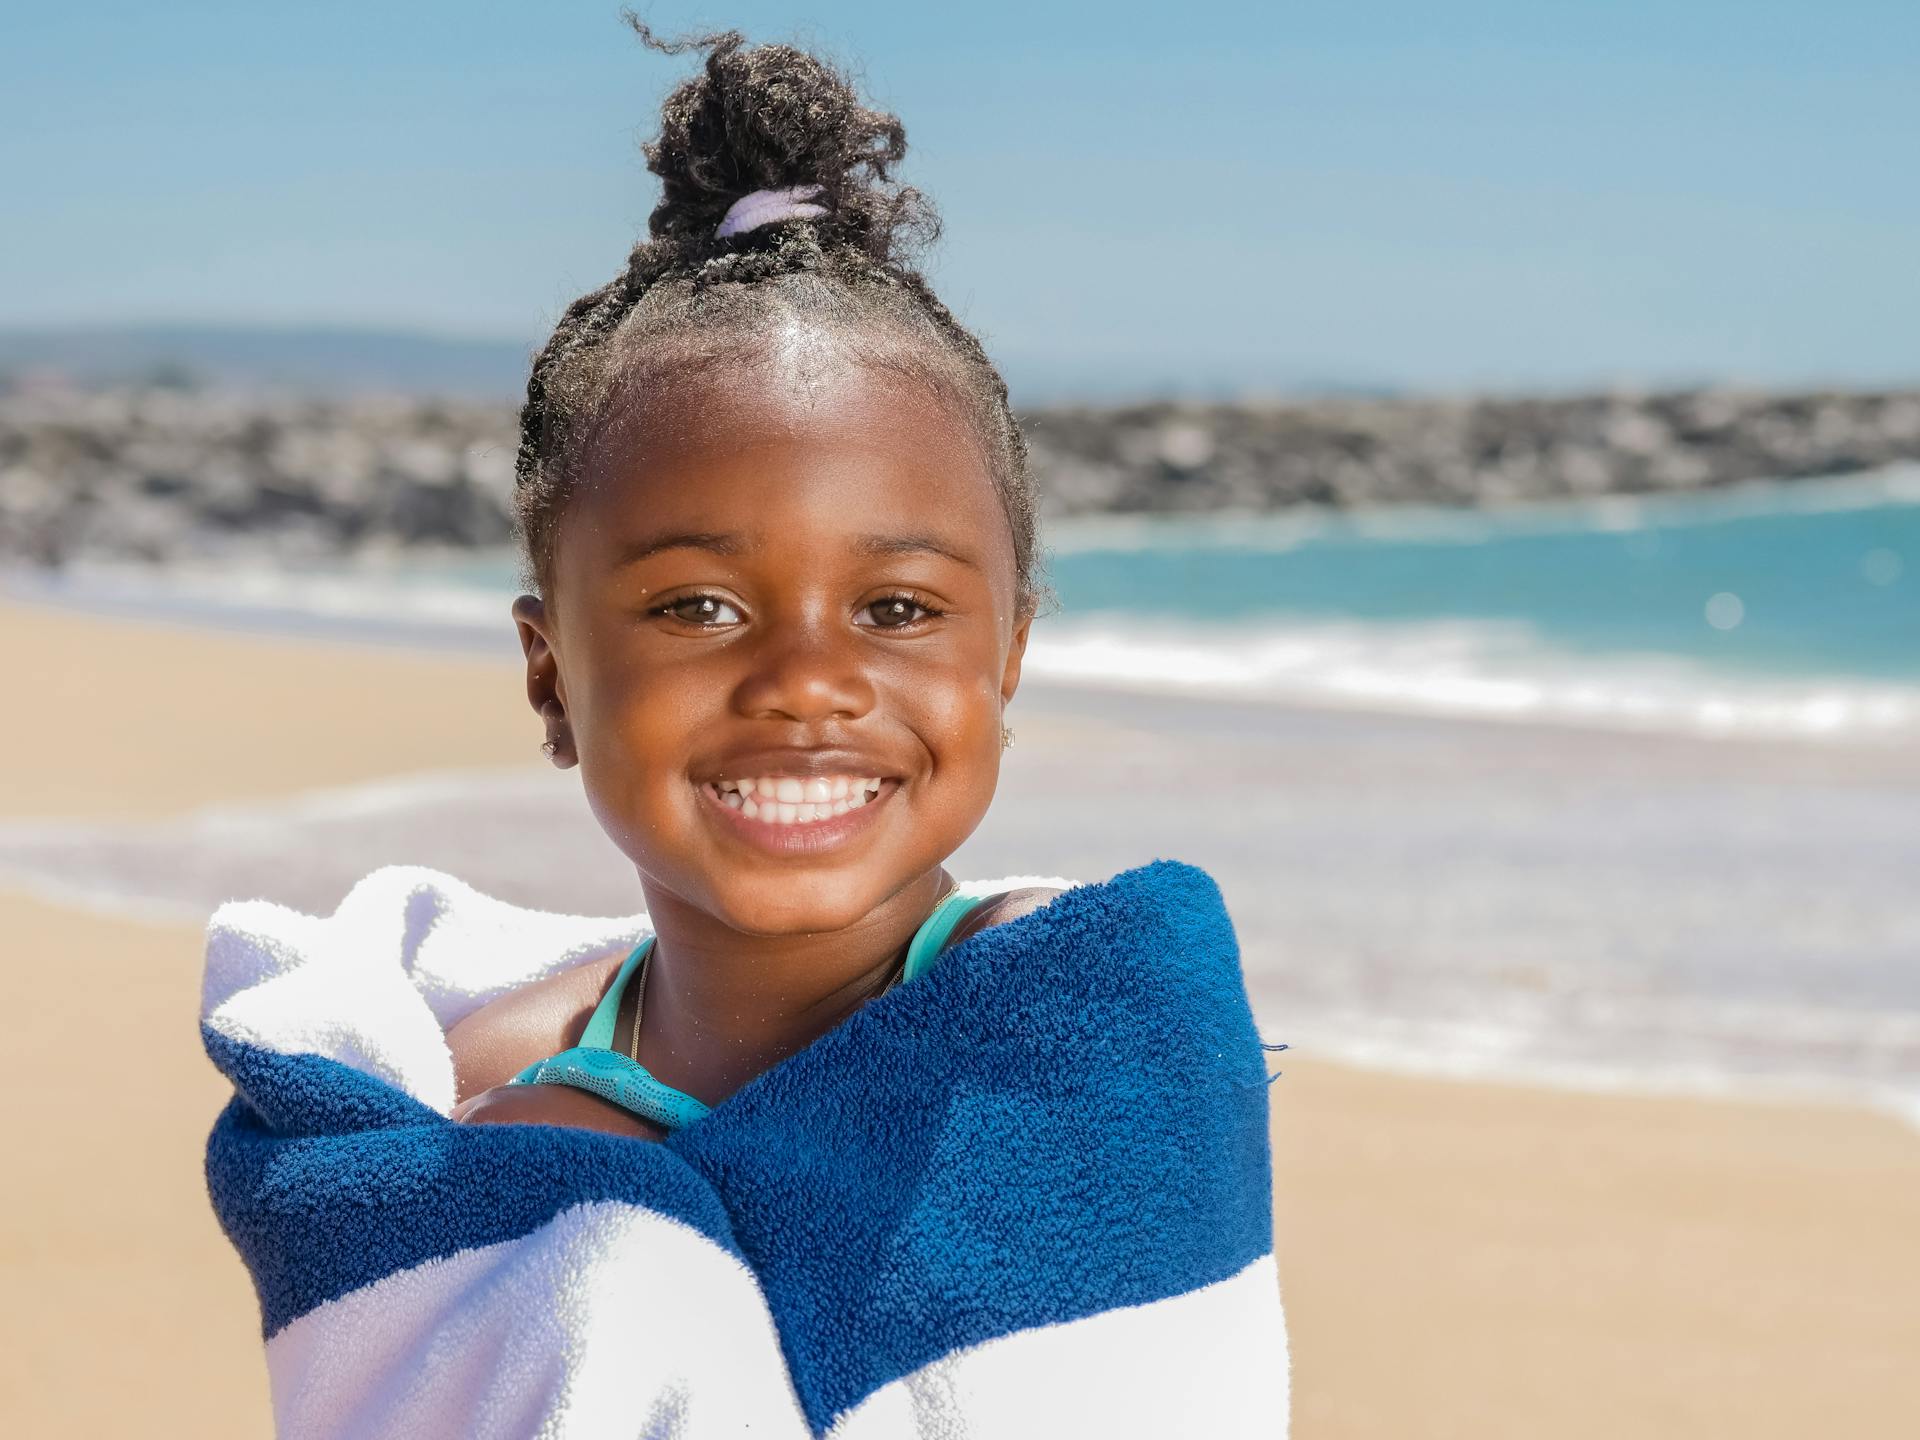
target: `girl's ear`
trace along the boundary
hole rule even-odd
[[[512,612],[525,657],[528,701],[545,724],[546,736],[541,748],[558,768],[569,768],[579,762],[566,712],[565,699],[552,638],[551,623],[542,598],[523,594],[513,603]]]
[[[1003,672],[1001,691],[1003,703],[1010,702],[1018,687],[1030,629],[1034,617],[1030,612],[1022,619],[1013,632]]]

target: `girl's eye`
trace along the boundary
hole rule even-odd
[[[864,614],[872,627],[887,629],[905,628],[940,613],[906,595],[893,595],[869,603],[860,613]]]
[[[722,626],[740,623],[739,611],[729,602],[715,595],[694,595],[670,602],[656,608],[652,613],[667,616],[687,624],[698,626]]]

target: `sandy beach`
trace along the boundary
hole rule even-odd
[[[225,1090],[198,1050],[199,908],[210,895],[256,893],[323,908],[352,876],[393,857],[441,865],[515,900],[571,908],[620,894],[619,866],[574,864],[594,839],[576,796],[536,763],[537,734],[511,656],[452,656],[191,629],[0,602],[0,621],[20,645],[0,722],[0,907],[8,984],[6,1123],[16,1138],[5,1207],[0,1412],[9,1435],[262,1435],[270,1428],[253,1295],[204,1198],[200,1146]],[[1273,1091],[1277,1236],[1293,1350],[1297,1437],[1907,1436],[1920,1412],[1920,1132],[1884,1112],[1837,1103],[1658,1097],[1369,1071],[1333,1060],[1307,1020],[1370,997],[1319,992],[1271,956],[1311,969],[1313,930],[1393,902],[1355,893],[1281,908],[1237,857],[1259,843],[1258,816],[1230,834],[1201,811],[1169,819],[1152,853],[1189,854],[1219,872],[1247,944],[1267,956],[1252,986],[1263,1024],[1295,1046]],[[1625,831],[1643,837],[1676,825],[1721,859],[1689,876],[1677,850],[1600,878],[1622,894],[1695,897],[1663,899],[1663,933],[1704,936],[1742,904],[1755,934],[1828,923],[1848,954],[1907,944],[1913,921],[1889,839],[1909,817],[1920,764],[1911,753],[1601,737],[1456,722],[1223,710],[1187,715],[1195,771],[1233,755],[1297,825],[1344,819],[1325,864],[1417,866],[1449,845],[1444,813],[1496,770],[1525,782],[1487,801],[1519,858],[1556,811],[1622,795]],[[1089,816],[1078,852],[1059,854],[1042,776],[1068,762],[1136,768],[1142,704],[1059,693],[1020,712],[1006,804],[963,852],[964,874],[1050,868],[1081,876],[1152,857],[1106,813]],[[1607,917],[1557,870],[1542,868],[1536,905],[1510,914],[1498,887],[1460,875],[1456,943],[1504,945],[1497,964],[1538,969],[1541,994],[1556,995],[1550,937]],[[1353,776],[1388,774],[1393,794],[1422,796],[1440,818],[1390,849],[1366,848],[1387,800],[1353,799]],[[1767,863],[1822,864],[1815,810],[1843,813],[1859,850],[1827,859],[1798,899],[1769,885]],[[1384,964],[1375,998],[1389,1009],[1432,998]],[[1278,725],[1308,758],[1295,771],[1267,758]],[[1313,860],[1290,840],[1260,864]],[[1887,1040],[1887,1074],[1907,1055],[1904,1032]]]

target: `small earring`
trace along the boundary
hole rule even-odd
[[[1001,728],[1001,747],[1003,751],[1011,747],[1014,741],[1014,732],[1003,724]]]
[[[557,753],[558,745],[556,740],[549,738],[540,747],[543,753],[550,759],[554,758]]]

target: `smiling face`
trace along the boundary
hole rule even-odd
[[[1030,616],[1020,612],[1013,542],[999,498],[966,420],[924,386],[828,353],[687,373],[651,390],[642,413],[610,426],[588,453],[584,481],[559,522],[545,601],[524,597],[515,607],[528,662],[530,696],[567,756],[577,755],[594,815],[648,883],[742,932],[769,935],[846,929],[937,868],[979,824],[997,783],[1003,708],[1017,685]]]

